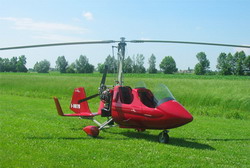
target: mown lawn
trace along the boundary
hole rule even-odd
[[[68,107],[72,92],[74,87],[85,86],[89,95],[96,93],[96,89],[100,80],[100,75],[54,75],[48,74],[44,75],[30,74],[0,74],[0,95],[0,132],[0,167],[122,167],[249,167],[250,163],[249,159],[250,153],[250,137],[249,104],[248,100],[249,96],[249,85],[250,81],[248,78],[240,79],[224,79],[206,78],[200,79],[189,77],[170,77],[162,78],[162,76],[149,79],[142,76],[140,77],[127,76],[125,79],[129,85],[144,79],[150,86],[157,82],[161,82],[167,84],[177,99],[193,114],[195,118],[193,122],[182,127],[170,130],[170,144],[158,144],[157,137],[160,131],[154,130],[149,130],[143,133],[138,133],[131,129],[126,129],[114,128],[101,132],[99,138],[93,139],[89,137],[82,131],[82,127],[93,123],[87,120],[82,120],[75,118],[66,118],[57,116],[53,101],[51,96],[58,96],[66,112],[69,112]],[[90,106],[93,111],[97,109],[98,99],[91,101]],[[234,94],[234,99],[239,103],[234,103],[229,97]],[[112,82],[114,78],[109,75],[108,82]],[[232,116],[236,110],[239,116]],[[230,115],[225,111],[219,111],[229,109]],[[210,103],[202,102],[211,99]],[[206,112],[199,112],[202,108]],[[223,101],[218,103],[215,100]],[[213,109],[209,111],[209,106]]]

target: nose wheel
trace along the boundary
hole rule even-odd
[[[160,133],[158,137],[158,141],[161,143],[168,143],[169,141],[169,137],[168,132],[169,131],[165,130],[164,131]]]

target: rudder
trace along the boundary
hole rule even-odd
[[[82,87],[78,88],[75,88],[73,94],[70,106],[70,109],[76,113],[91,113],[90,108],[89,110],[88,102],[86,101],[79,103],[78,102],[78,101],[83,99],[87,97],[86,96],[85,89]]]

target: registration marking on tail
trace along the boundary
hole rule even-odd
[[[80,104],[71,104],[71,108],[80,109]]]

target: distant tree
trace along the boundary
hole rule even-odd
[[[132,73],[133,71],[133,65],[132,67],[133,63],[133,62],[131,58],[130,57],[129,55],[124,61],[123,72],[126,73]]]
[[[2,67],[3,71],[4,72],[10,72],[11,70],[11,64],[9,59],[7,58],[5,58],[1,61],[3,62],[3,69]]]
[[[245,58],[244,62],[245,70],[247,75],[250,75],[250,55],[249,55]]]
[[[206,56],[205,52],[199,52],[196,56],[199,62],[200,63],[197,63],[194,70],[195,70],[195,74],[199,75],[203,75],[207,72],[208,72],[210,64],[209,60],[206,58]]]
[[[4,62],[2,58],[0,56],[0,72],[4,72]]]
[[[67,65],[66,72],[67,73],[76,73],[76,67],[75,63],[70,64],[68,67]]]
[[[105,65],[101,63],[98,63],[97,67],[97,71],[101,73],[105,72],[104,71],[104,69]]]
[[[225,53],[221,53],[217,59],[217,66],[216,66],[219,71],[220,74],[225,75],[231,75],[233,73],[232,70],[233,65],[229,62],[231,62],[231,58],[228,58],[228,55]]]
[[[145,73],[146,71],[145,67],[144,66],[144,62],[145,56],[144,58],[143,54],[137,54],[135,58],[135,56],[133,56],[133,63],[132,67],[133,69],[133,73]]]
[[[10,60],[10,71],[13,72],[17,72],[17,67],[16,69],[17,65],[17,57],[12,57]]]
[[[90,64],[87,64],[86,69],[86,73],[93,73],[95,69],[94,65]]]
[[[156,56],[155,58],[154,54],[152,54],[151,57],[150,57],[148,62],[149,64],[148,72],[151,73],[157,73],[156,64]]]
[[[26,65],[26,59],[25,55],[20,56],[18,57],[17,66],[16,65],[17,72],[27,72],[28,70],[25,65]]]
[[[36,62],[36,64],[34,66],[34,70],[39,73],[48,73],[50,68],[50,62],[46,60],[42,60],[44,61]]]
[[[230,66],[231,70],[231,74],[235,74],[235,63],[236,65],[234,57],[231,53],[228,53],[227,56],[227,61]]]
[[[67,65],[68,67],[68,62],[66,60],[64,56],[59,56],[56,61],[56,67],[60,72],[61,73],[65,73],[66,71]]]
[[[178,71],[177,67],[176,69],[176,64],[174,58],[173,60],[172,56],[167,56],[161,61],[160,65],[160,69],[166,74],[172,74]]]
[[[194,68],[194,73],[197,75],[204,75],[204,73],[205,75],[204,70],[201,64],[199,63],[197,63]]]
[[[13,57],[9,60],[8,58],[3,58],[5,59],[0,58],[0,72],[26,72],[28,71],[26,67],[25,68],[26,60],[26,59],[24,55],[21,56],[17,58],[18,57]]]
[[[76,67],[76,72],[79,73],[86,73],[86,67],[88,63],[88,58],[84,55],[85,56],[81,55],[80,55],[79,59],[77,59],[75,63]]]
[[[94,69],[94,66],[90,64],[89,65],[88,58],[86,56],[80,55],[79,59],[77,60],[76,61],[76,65],[75,63],[76,67],[76,72],[79,73],[93,73]]]
[[[246,57],[245,52],[243,51],[239,51],[241,52],[237,52],[234,54],[235,66],[235,72],[233,72],[237,75],[244,75],[244,61]]]
[[[138,67],[136,63],[136,59],[135,55],[133,55],[132,60],[132,73],[137,73],[138,69],[137,71]]]
[[[108,55],[105,60],[103,67],[104,70],[104,65],[107,65],[108,67],[108,73],[113,73],[117,72],[118,64],[118,63],[114,56]]]
[[[144,68],[144,64],[145,56],[144,58],[143,54],[137,54],[136,61],[137,66],[138,64],[138,73],[145,73],[146,71],[145,66]]]

